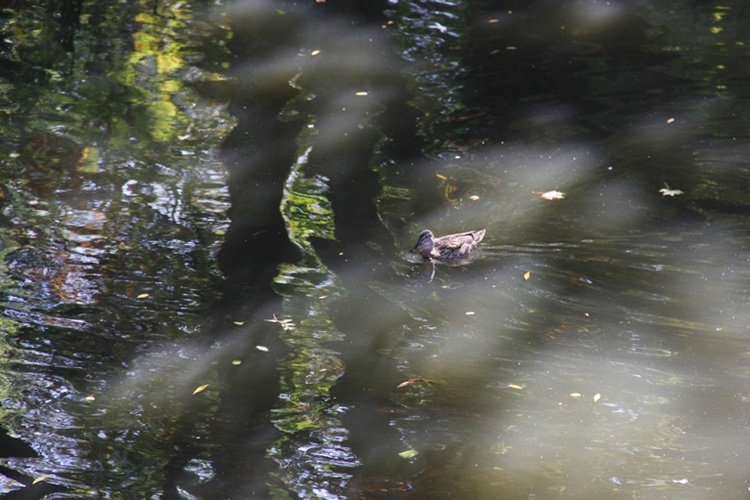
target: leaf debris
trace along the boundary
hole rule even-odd
[[[433,383],[431,380],[422,378],[423,377],[412,377],[403,382],[396,387],[398,388],[402,388],[412,384],[424,382],[429,384]]]
[[[406,459],[409,459],[417,456],[419,451],[412,449],[398,453],[399,457]]]
[[[292,321],[291,319],[284,319],[280,320],[274,314],[272,319],[265,319],[264,321],[268,322],[277,323],[281,326],[284,331],[296,329],[296,325]]]
[[[663,197],[680,195],[684,194],[684,192],[678,189],[670,189],[667,183],[665,183],[665,188],[660,189],[659,191],[662,195]]]
[[[547,192],[539,191],[532,191],[532,194],[537,194],[543,199],[551,201],[556,200],[565,199],[565,193],[555,190],[550,191],[545,191]]]
[[[199,393],[203,391],[207,388],[209,384],[205,384],[198,387],[194,390],[192,394],[194,395]]]

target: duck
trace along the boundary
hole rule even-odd
[[[446,235],[436,238],[431,230],[423,230],[419,235],[418,240],[415,246],[411,251],[420,253],[426,260],[438,260],[442,261],[460,259],[468,256],[477,246],[482,240],[486,232],[485,228],[480,230]]]

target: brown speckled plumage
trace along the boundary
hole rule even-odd
[[[446,260],[459,259],[467,256],[477,245],[484,237],[486,229],[475,231],[471,231],[463,233],[451,234],[435,238],[431,231],[425,230],[420,233],[417,243],[411,251],[420,253],[425,259]]]

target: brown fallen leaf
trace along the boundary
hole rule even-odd
[[[398,385],[397,388],[401,388],[409,385],[414,384],[419,382],[432,383],[432,381],[421,377],[413,377],[415,378],[410,378]]]

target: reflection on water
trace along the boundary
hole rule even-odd
[[[187,4],[161,5],[155,10],[128,4],[126,23],[100,5],[57,50],[46,53],[32,37],[3,42],[14,62],[5,77],[28,113],[6,108],[23,130],[0,127],[11,155],[2,162],[2,381],[2,492],[42,486],[69,496],[244,498],[291,495],[305,498],[738,497],[747,493],[748,308],[745,85],[740,4],[687,6],[528,2],[499,8],[495,2],[349,3],[330,1],[302,7],[292,2],[240,2],[231,8],[232,37],[220,17],[209,26]],[[424,227],[442,234],[486,227],[488,233],[469,263],[433,265],[408,252]],[[32,11],[6,22],[12,34],[37,25],[54,40],[55,21]],[[225,40],[233,52],[236,85],[219,86],[217,72],[229,60]],[[232,123],[215,97],[233,89]],[[114,50],[102,49],[101,30],[111,28]],[[538,192],[564,192],[564,198],[546,201]],[[665,185],[685,193],[664,196]],[[213,148],[222,139],[220,166]]]

